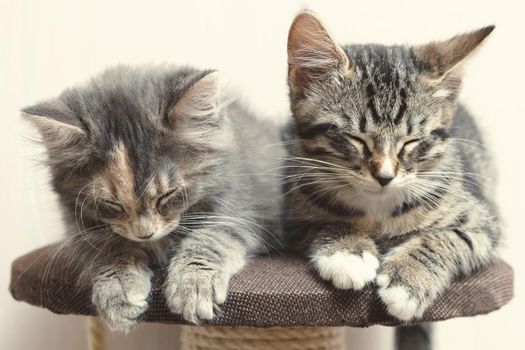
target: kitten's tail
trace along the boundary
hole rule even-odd
[[[409,326],[397,327],[395,331],[395,350],[432,350],[432,325],[428,323],[419,325]]]

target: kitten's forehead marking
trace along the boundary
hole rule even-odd
[[[170,186],[170,178],[168,173],[164,171],[161,171],[159,174],[157,179],[158,183],[158,188],[160,192],[163,192],[167,190]]]
[[[119,201],[121,201],[126,207],[135,211],[138,207],[134,186],[135,182],[134,175],[130,165],[128,153],[125,147],[122,143],[118,143],[111,152],[111,157],[105,176],[110,183]]]
[[[385,125],[389,125],[396,128],[404,128],[408,134],[411,134],[415,126],[411,116],[411,94],[417,90],[418,74],[417,68],[410,57],[409,52],[405,47],[374,45],[366,46],[358,45],[345,46],[345,50],[356,66],[356,74],[347,86],[353,91],[359,91],[350,102],[352,106],[359,105],[363,107],[356,118],[359,121],[360,132],[368,132]]]
[[[153,174],[151,179],[149,179],[147,183],[144,191],[150,198],[154,198],[168,190],[170,186],[170,178],[167,172],[163,170]]]
[[[152,198],[156,197],[159,192],[159,184],[158,186],[159,179],[158,181],[159,176],[158,174],[154,174],[150,179],[149,178],[145,184],[145,187],[141,195],[141,197],[145,194],[150,198]]]

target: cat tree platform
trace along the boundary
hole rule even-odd
[[[334,333],[339,328],[323,328],[344,326],[357,327],[368,327],[373,325],[402,326],[484,314],[497,310],[510,301],[513,295],[513,272],[510,266],[500,260],[496,260],[486,268],[468,277],[457,280],[425,313],[422,319],[409,324],[399,321],[387,313],[373,286],[369,286],[360,291],[338,290],[316,276],[303,259],[296,257],[273,255],[255,258],[232,279],[227,300],[214,320],[202,324],[211,328],[187,327],[183,338],[191,337],[192,341],[210,343],[204,337],[213,336],[218,342],[232,332],[239,335],[237,341],[245,340],[252,344],[267,336],[266,344],[268,349],[279,348],[269,346],[268,341],[279,338],[284,342],[299,338],[310,338],[308,349],[340,349],[341,336]],[[51,245],[34,251],[15,260],[12,265],[10,291],[15,299],[48,309],[57,314],[96,315],[90,300],[90,290],[79,290],[75,285],[76,277],[69,264],[55,254],[57,246]],[[163,276],[160,272],[154,275],[150,309],[144,314],[143,322],[178,324],[188,324],[179,315],[173,314],[167,309],[162,290]],[[242,330],[257,328],[279,327],[259,331],[259,340],[249,340],[248,332]],[[316,341],[322,342],[325,347],[312,347]],[[291,331],[279,334],[283,327]],[[193,349],[192,344],[186,344],[184,348]],[[199,347],[194,348],[212,349],[203,345]],[[287,345],[282,349],[295,349]]]

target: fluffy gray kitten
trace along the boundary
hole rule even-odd
[[[490,189],[484,185],[489,167],[487,154],[474,120],[457,102],[461,81],[461,66],[464,61],[494,29],[489,27],[457,36],[445,41],[416,46],[355,45],[341,47],[332,38],[319,19],[309,11],[297,15],[290,29],[288,45],[290,94],[293,117],[290,130],[291,154],[287,187],[286,234],[290,246],[307,254],[319,275],[339,288],[359,290],[372,281],[377,283],[379,295],[391,315],[406,321],[421,317],[427,308],[457,275],[470,273],[489,262],[496,250],[501,234],[496,211],[491,201]]]
[[[274,219],[279,216],[278,197],[279,185],[268,172],[279,157],[278,147],[264,147],[281,140],[277,129],[257,120],[242,106],[219,93],[217,73],[177,67],[153,67],[131,68],[122,66],[108,70],[85,85],[66,90],[57,98],[23,109],[23,113],[39,130],[47,149],[53,187],[59,197],[67,227],[68,239],[60,251],[82,270],[79,287],[92,288],[92,303],[113,329],[129,330],[147,309],[151,286],[152,266],[168,266],[164,289],[169,309],[192,322],[214,317],[214,307],[226,302],[229,279],[243,266],[250,255],[266,249],[274,239],[270,230],[276,229]]]

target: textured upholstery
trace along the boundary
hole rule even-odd
[[[239,273],[232,279],[227,302],[221,308],[220,314],[211,324],[227,326],[249,326],[260,327],[283,326],[344,326],[365,327],[377,324],[393,326],[402,324],[387,314],[372,285],[359,292],[337,290],[328,283],[321,280],[311,271],[305,261],[297,257],[275,256],[255,258]],[[15,299],[46,308],[58,314],[94,315],[94,310],[90,302],[90,289],[79,290],[75,285],[75,273],[67,269],[71,265],[53,256],[57,246],[47,246],[23,256],[13,262],[10,289]],[[504,261],[496,260],[491,265],[469,277],[456,281],[425,314],[421,321],[435,321],[489,313],[505,305],[513,297],[513,271]],[[150,309],[144,316],[144,321],[181,324],[185,323],[179,315],[171,314],[166,307],[162,292],[163,274],[157,273],[154,278]]]

